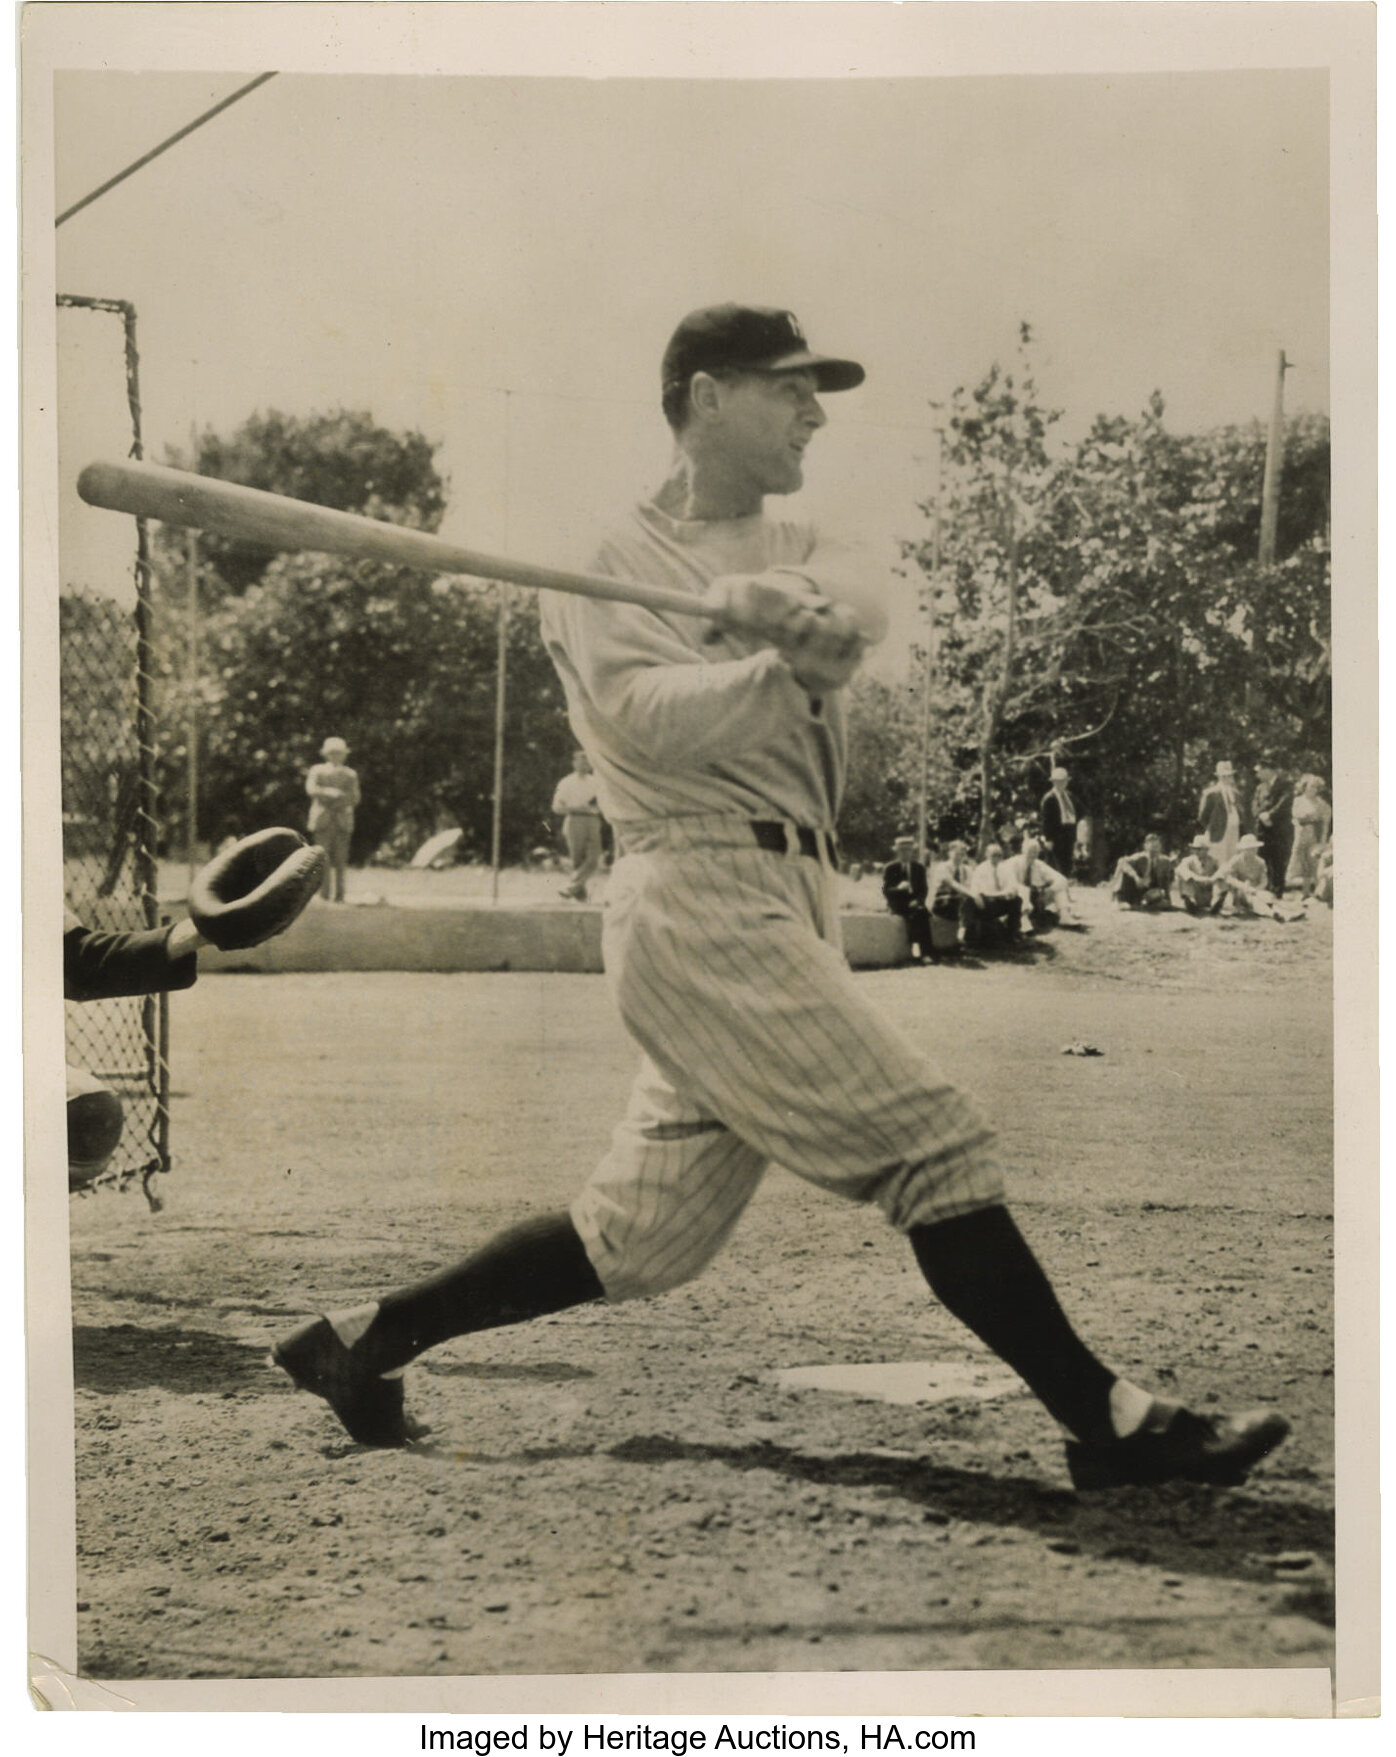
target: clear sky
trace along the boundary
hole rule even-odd
[[[58,289],[133,300],[137,307],[148,456],[187,441],[191,421],[227,431],[256,409],[358,408],[439,441],[452,499],[443,532],[463,542],[581,566],[596,526],[663,471],[669,447],[657,404],[657,361],[677,317],[697,305],[733,298],[793,308],[816,347],[864,361],[866,387],[828,400],[830,424],[810,453],[799,509],[891,556],[897,539],[925,529],[915,502],[932,490],[932,403],[1012,352],[1019,319],[1033,323],[1040,388],[1076,432],[1098,412],[1136,413],[1157,386],[1178,430],[1268,417],[1278,349],[1296,363],[1285,388],[1289,408],[1327,409],[1328,162],[1326,76],[1303,71],[884,80],[694,81],[280,75],[58,230]],[[242,82],[248,76],[63,72],[56,80],[56,210],[60,210]],[[88,455],[120,449],[119,383],[67,319],[60,338],[62,471],[69,482]],[[64,577],[100,568],[113,521],[64,496]]]

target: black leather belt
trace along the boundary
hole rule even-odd
[[[796,845],[799,854],[814,859],[820,859],[822,840],[824,854],[830,865],[837,867],[839,863],[837,843],[831,834],[803,826],[794,826],[796,834]],[[778,821],[760,821],[752,820],[750,827],[757,845],[767,851],[782,854],[790,853],[786,824]]]

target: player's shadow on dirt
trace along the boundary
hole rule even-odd
[[[129,1324],[107,1326],[77,1325],[73,1331],[74,1388],[105,1394],[114,1394],[154,1387],[179,1393],[237,1392],[262,1389],[267,1379],[267,1349],[244,1343],[214,1333],[177,1327],[150,1328]]]
[[[1049,963],[1060,957],[1057,948],[1039,933],[1012,943],[993,943],[980,946],[949,961],[952,966],[958,965],[965,968],[982,968],[987,965],[1003,965],[1025,967]]]
[[[486,1381],[520,1381],[550,1383],[562,1383],[595,1377],[593,1370],[562,1362],[544,1362],[517,1364],[490,1362],[458,1362],[434,1360],[424,1363],[425,1370],[432,1376],[454,1377]]]
[[[1310,1505],[1185,1484],[1115,1490],[1081,1500],[1069,1491],[1029,1478],[973,1472],[909,1459],[905,1461],[861,1454],[813,1457],[768,1442],[741,1446],[704,1445],[656,1436],[633,1438],[609,1450],[613,1459],[644,1464],[711,1461],[736,1470],[771,1470],[796,1481],[849,1488],[875,1488],[923,1508],[927,1522],[945,1524],[955,1520],[1032,1532],[1065,1552],[1106,1560],[1123,1560],[1173,1571],[1275,1584],[1275,1575],[1266,1558],[1281,1552],[1310,1552],[1332,1564],[1334,1540],[1333,1515]]]

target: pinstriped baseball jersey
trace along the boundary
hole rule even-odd
[[[625,1024],[645,1055],[630,1103],[607,1154],[573,1204],[572,1217],[608,1297],[621,1300],[672,1288],[702,1270],[728,1236],[770,1163],[854,1200],[875,1201],[901,1230],[1001,1201],[1003,1188],[988,1129],[967,1101],[864,1000],[841,953],[835,875],[825,860],[800,853],[796,830],[832,827],[846,762],[843,705],[837,696],[812,703],[775,652],[730,636],[709,643],[698,619],[664,618],[632,606],[544,595],[543,632],[564,684],[574,731],[591,759],[621,853],[610,882],[603,924],[604,963]],[[757,518],[681,523],[645,506],[603,546],[592,570],[700,592],[716,577],[794,561],[819,569],[812,534]],[[758,847],[752,821],[786,823],[788,853]]]

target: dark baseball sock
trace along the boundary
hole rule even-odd
[[[908,1236],[924,1277],[940,1302],[1020,1375],[1057,1421],[1082,1440],[1111,1438],[1110,1392],[1118,1376],[1102,1364],[1075,1334],[1042,1269],[1006,1208],[995,1205],[938,1223],[914,1226]]]
[[[430,1347],[455,1336],[521,1322],[605,1297],[604,1292],[569,1215],[558,1213],[522,1222],[495,1236],[477,1252],[453,1266],[383,1298],[355,1348],[379,1374],[398,1370]]]

